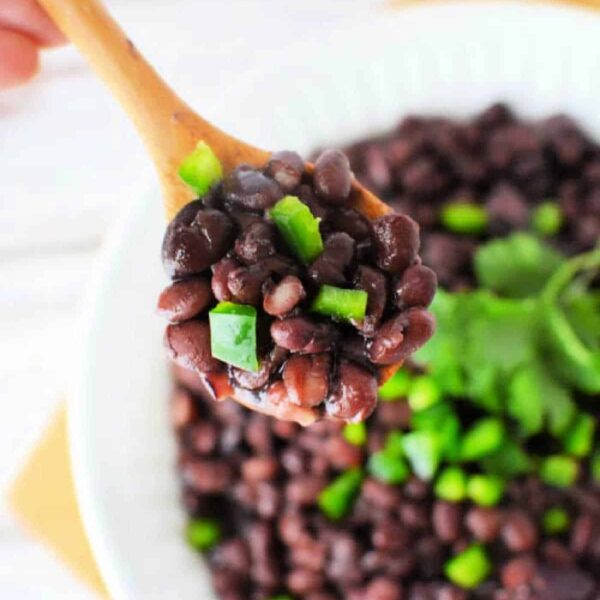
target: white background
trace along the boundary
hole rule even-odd
[[[94,257],[105,232],[123,204],[155,183],[152,169],[133,131],[118,108],[71,47],[45,54],[42,75],[28,87],[0,94],[0,486],[3,491],[19,469],[68,387],[74,342],[77,338],[76,317]],[[282,46],[303,38],[319,43],[319,37],[349,19],[366,18],[383,3],[378,0],[108,0],[109,5],[137,45],[165,77],[198,111],[219,123],[219,94],[261,61],[273,60]],[[84,600],[94,597],[53,555],[20,529],[4,505],[0,507],[0,600],[42,599]],[[251,118],[240,106],[240,119]]]

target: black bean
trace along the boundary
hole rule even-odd
[[[168,325],[165,334],[165,343],[171,360],[185,368],[202,372],[209,372],[219,370],[222,365],[220,361],[212,357],[210,341],[210,329],[208,323],[203,321],[187,321],[183,323]]]
[[[238,167],[229,175],[223,180],[223,192],[225,200],[233,204],[249,210],[264,210],[273,206],[277,201],[283,197],[283,192],[277,183],[259,171],[245,165]]]
[[[390,273],[399,274],[407,268],[415,261],[419,247],[419,227],[409,216],[398,214],[388,214],[373,220],[371,224],[377,257],[377,263],[380,268]]]
[[[501,530],[502,539],[507,547],[514,552],[524,552],[532,550],[536,545],[538,541],[538,532],[534,522],[530,516],[525,512],[521,510],[514,510],[507,515]]]
[[[283,191],[290,192],[299,185],[303,174],[305,165],[300,155],[292,151],[279,151],[272,154],[265,169],[266,174],[277,182]]]
[[[220,428],[216,423],[206,420],[195,424],[189,433],[189,440],[191,448],[197,453],[201,455],[206,455],[210,454],[216,449],[220,434]]]
[[[231,301],[233,298],[228,286],[228,278],[230,273],[240,267],[240,265],[234,258],[225,258],[213,265],[212,270],[211,288],[215,298],[219,301]]]
[[[435,328],[435,321],[431,313],[419,308],[412,308],[395,316],[382,324],[376,332],[369,350],[369,357],[375,364],[388,365],[403,361],[411,355],[426,342],[431,338]]]
[[[172,322],[184,321],[195,317],[208,307],[213,299],[210,283],[206,278],[200,277],[195,277],[185,280],[176,282],[164,289],[159,298],[158,305],[158,310],[160,314]]]
[[[164,267],[168,275],[174,279],[201,273],[225,255],[232,245],[235,232],[234,224],[224,212],[212,209],[202,209],[195,201],[183,209],[168,226],[163,240],[162,251],[162,258]],[[194,205],[193,209],[188,207]]]
[[[502,516],[499,510],[494,508],[473,507],[467,513],[465,521],[467,527],[476,539],[482,542],[487,543],[494,541],[499,534],[502,520]]]
[[[330,548],[330,559],[326,569],[329,578],[335,582],[345,585],[350,585],[360,583],[363,576],[360,567],[360,562],[362,550],[358,542],[349,534],[341,532],[333,535]]]
[[[287,588],[293,593],[297,595],[304,595],[319,590],[324,584],[324,575],[316,571],[299,568],[297,568],[290,571],[286,579]]]
[[[262,289],[263,285],[270,275],[270,271],[265,266],[264,262],[246,267],[239,267],[228,272],[227,286],[232,297],[237,303],[259,306],[262,302]]]
[[[310,266],[308,270],[308,274],[316,285],[326,285],[343,286],[346,282],[346,271],[353,260],[355,252],[355,242],[347,233],[339,232],[331,235],[326,239],[323,252],[319,256]]]
[[[189,391],[179,388],[173,394],[171,398],[171,422],[174,428],[180,429],[191,423],[195,417],[197,412],[193,397]]]
[[[231,376],[235,383],[241,387],[250,390],[257,390],[263,388],[268,382],[270,377],[280,366],[287,357],[287,352],[285,349],[275,346],[270,352],[261,359],[259,370],[255,372],[249,371],[235,367],[231,368]]]
[[[535,559],[529,555],[525,555],[512,559],[503,566],[501,572],[501,580],[504,587],[511,589],[517,588],[528,584],[532,581],[536,574],[537,567]]]
[[[313,177],[315,188],[318,195],[324,200],[331,204],[342,204],[346,202],[350,194],[353,177],[348,159],[343,153],[338,150],[330,149],[321,153],[315,162]]]
[[[342,360],[338,368],[337,379],[334,383],[332,390],[325,404],[326,412],[330,417],[352,421],[362,421],[372,413],[377,403],[377,378],[362,367],[348,361]]]
[[[433,506],[432,517],[433,528],[437,536],[445,543],[451,543],[457,540],[460,534],[461,524],[461,510],[458,505],[450,502],[437,501]]]
[[[227,460],[213,459],[207,459],[203,460],[195,460],[187,462],[183,467],[181,473],[183,480],[196,491],[204,493],[217,493],[222,492],[230,486],[233,481],[233,470],[231,465]]]
[[[490,230],[495,234],[505,234],[514,229],[519,229],[527,227],[529,223],[529,211],[526,199],[520,191],[514,186],[510,184],[504,183],[495,187],[491,192],[486,201],[486,210],[490,219]]]
[[[344,470],[349,468],[361,466],[364,456],[363,452],[361,448],[349,443],[342,437],[338,435],[333,435],[327,439],[324,449],[324,456],[335,469]]]
[[[313,354],[309,355],[294,355],[286,361],[283,370],[283,380],[289,402],[300,406],[313,407],[323,402],[328,394],[331,359],[328,354]]]
[[[254,264],[276,253],[276,234],[274,226],[270,223],[263,221],[256,221],[248,226],[237,239],[235,243],[235,252],[241,261],[249,265]]]
[[[576,567],[570,567],[558,568],[555,566],[543,565],[539,568],[535,581],[535,585],[539,600],[587,600],[593,598],[592,594],[595,586],[592,577]]]
[[[273,316],[282,317],[289,313],[305,298],[306,294],[302,282],[298,277],[290,275],[283,278],[280,282],[276,284],[271,281],[267,281],[263,290],[263,308],[266,313]]]
[[[362,322],[357,322],[355,325],[364,335],[369,336],[373,335],[384,313],[388,299],[387,280],[384,274],[373,268],[366,265],[360,265],[357,270],[355,277],[355,287],[368,292],[368,299],[366,315]]]
[[[356,241],[364,240],[370,236],[370,227],[367,219],[354,209],[348,208],[337,208],[329,214],[328,219],[335,230],[346,233]]]
[[[271,326],[271,336],[276,344],[292,352],[309,353],[317,353],[329,350],[334,340],[334,331],[331,325],[324,323],[318,323],[305,317],[292,317],[282,320],[274,321]]]
[[[402,310],[411,307],[428,307],[432,302],[437,286],[437,276],[433,270],[423,265],[413,265],[407,269],[402,275],[395,286],[396,305]]]

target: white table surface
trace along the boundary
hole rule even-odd
[[[122,113],[71,47],[45,54],[42,75],[28,87],[0,94],[0,487],[6,489],[60,401],[69,380],[74,340],[78,336],[75,319],[99,243],[122,204],[155,183],[152,169],[137,138]],[[279,47],[305,37],[318,43],[319,35],[365,13],[366,17],[383,3],[379,0],[106,0],[139,47],[166,78],[196,109],[217,122],[221,121],[217,97],[223,88],[257,64],[276,55]],[[84,600],[95,597],[48,550],[21,530],[4,505],[0,506],[0,599]],[[203,89],[203,97],[192,96],[191,90]]]

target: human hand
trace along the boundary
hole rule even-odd
[[[39,66],[39,49],[61,45],[66,39],[35,0],[0,0],[0,90],[10,88],[21,84],[27,81],[37,73]]]

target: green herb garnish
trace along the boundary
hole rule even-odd
[[[381,450],[371,455],[367,464],[367,469],[372,476],[379,480],[389,484],[400,484],[405,482],[410,475],[410,471],[403,458],[385,450]]]
[[[436,496],[443,500],[451,502],[461,502],[466,498],[467,492],[467,475],[460,467],[446,467],[439,475],[435,484],[434,489]]]
[[[564,217],[561,209],[558,203],[549,201],[541,204],[534,210],[531,223],[535,232],[542,236],[552,236],[557,234],[560,230],[564,221]]]
[[[200,196],[205,195],[214,184],[220,181],[223,177],[223,172],[221,164],[219,160],[212,150],[204,141],[200,141],[193,152],[184,159],[181,164],[178,173],[181,179],[192,188]]]
[[[591,453],[594,440],[594,435],[596,428],[596,420],[590,415],[581,413],[575,418],[573,423],[569,428],[564,437],[563,441],[565,451],[568,453],[578,457],[583,457],[587,456]]]
[[[186,527],[186,538],[189,545],[193,548],[200,551],[205,551],[209,550],[217,544],[221,537],[221,529],[217,521],[212,519],[196,518],[189,521]]]
[[[338,520],[342,518],[351,510],[353,502],[359,491],[364,477],[362,470],[358,468],[353,468],[341,474],[319,493],[318,504],[323,513],[329,518],[333,520]]]
[[[548,535],[555,535],[563,533],[568,530],[570,523],[570,518],[568,512],[562,508],[558,507],[554,507],[546,511],[543,516],[543,521],[542,523],[544,532]]]
[[[467,496],[475,503],[481,506],[488,507],[497,505],[501,500],[504,494],[505,488],[505,483],[503,479],[495,475],[488,474],[488,475],[479,474],[470,476],[467,483]]]
[[[356,423],[347,423],[344,427],[342,432],[343,436],[349,443],[360,447],[365,445],[367,441],[367,430],[366,426],[364,422],[360,422]]]
[[[317,258],[323,250],[323,243],[319,227],[319,219],[314,216],[307,205],[303,203],[296,196],[285,196],[268,212],[286,243],[292,251],[304,264],[309,264]]]
[[[408,394],[408,403],[413,411],[420,411],[429,408],[441,400],[441,391],[435,380],[430,376],[423,375],[415,378],[413,381]]]
[[[504,439],[505,433],[505,429],[504,425],[500,419],[493,417],[489,417],[477,421],[463,436],[460,454],[461,459],[465,461],[472,461],[480,459],[491,454],[500,448]]]
[[[482,233],[486,230],[488,223],[488,217],[484,207],[480,205],[466,202],[452,202],[443,207],[441,213],[441,220],[444,227],[449,230],[456,233],[476,235]]]
[[[209,312],[209,317],[211,340],[211,351],[213,356],[227,363],[248,371],[257,371],[259,367],[256,348],[257,348],[256,335],[257,311],[253,306],[237,304],[230,302],[222,302]]]
[[[553,455],[544,459],[540,468],[540,476],[543,481],[549,485],[561,488],[565,488],[574,484],[578,477],[579,473],[579,466],[576,459],[568,456],[560,455]]]
[[[361,321],[365,317],[368,298],[368,293],[362,290],[345,289],[323,284],[320,289],[311,306],[312,311],[320,314],[339,318],[347,321],[354,320]]]
[[[465,550],[448,561],[445,566],[445,573],[449,580],[458,586],[469,589],[475,588],[486,579],[491,572],[492,568],[491,562],[484,547],[478,544],[475,544],[470,546]]]

